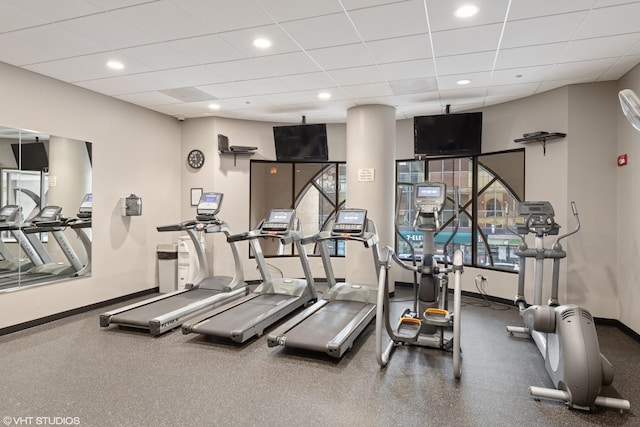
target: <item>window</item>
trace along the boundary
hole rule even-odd
[[[251,160],[251,186],[250,227],[255,228],[271,209],[284,208],[294,208],[300,223],[302,235],[307,236],[319,232],[326,223],[334,218],[336,212],[346,202],[346,167],[344,163],[333,162],[319,163],[300,163]],[[283,249],[277,241],[263,241],[262,245],[265,256],[294,256],[294,249],[292,245]],[[337,246],[331,242],[329,246],[331,255],[345,256],[345,242],[338,242]]]
[[[446,249],[450,256],[456,249],[462,250],[464,263],[469,265],[493,268],[509,271],[516,271],[518,264],[517,258],[514,254],[521,240],[506,228],[505,204],[512,208],[508,211],[512,213],[517,202],[524,199],[524,149],[457,158],[431,158],[424,160],[406,160],[397,162],[397,182],[398,186],[396,214],[399,231],[406,239],[396,236],[396,250],[400,257],[407,258],[411,256],[411,249],[407,241],[416,249],[422,245],[422,233],[413,230],[415,211],[413,207],[413,189],[411,184],[425,180],[443,182],[447,185],[447,201],[440,217],[442,228],[435,238],[435,248],[438,255],[443,256],[445,243],[451,237],[456,208],[454,192],[457,188],[459,224],[459,229],[451,239],[451,246]]]

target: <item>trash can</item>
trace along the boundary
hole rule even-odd
[[[171,292],[177,290],[177,278],[178,256],[178,246],[176,242],[158,244],[157,249],[158,279],[159,292],[164,293]]]

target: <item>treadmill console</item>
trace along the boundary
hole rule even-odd
[[[362,236],[365,231],[367,222],[367,211],[364,209],[340,209],[337,214],[331,232],[332,235],[338,235],[345,236],[343,235]]]
[[[270,233],[285,233],[293,228],[295,217],[295,210],[291,209],[275,209],[270,211],[267,217],[264,221],[261,227],[261,232]]]
[[[442,209],[446,200],[446,186],[444,183],[430,182],[425,182],[416,184],[414,198],[415,206],[419,213],[425,214],[426,213],[439,213]]]
[[[92,214],[92,193],[87,193],[84,197],[80,205],[78,214],[78,218],[90,218]]]
[[[219,211],[221,207],[223,197],[223,193],[207,192],[202,194],[202,195],[197,206],[197,219],[201,220],[205,220],[210,219],[216,215]]]
[[[14,222],[19,211],[19,207],[16,205],[5,205],[0,211],[0,222],[8,222],[6,221]]]
[[[32,218],[31,222],[35,223],[39,222],[48,221],[56,221],[60,219],[62,212],[62,207],[56,206],[46,206],[38,213],[36,217]]]

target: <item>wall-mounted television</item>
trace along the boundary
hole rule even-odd
[[[482,112],[449,114],[414,117],[414,154],[428,156],[455,156],[475,155],[481,153],[482,120]]]
[[[281,161],[316,162],[328,161],[328,152],[326,124],[306,124],[302,125],[274,126],[273,128],[276,156],[276,160]]]
[[[48,156],[47,151],[43,142],[23,143],[19,144],[12,144],[12,149],[17,163],[22,170],[38,171],[42,171],[43,169],[48,167]]]

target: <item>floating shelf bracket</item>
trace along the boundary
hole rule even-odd
[[[543,147],[543,155],[547,156],[546,155],[546,141],[556,139],[567,137],[565,133],[555,132],[533,132],[528,134],[524,134],[522,138],[514,139],[514,143],[522,143],[539,142]]]

